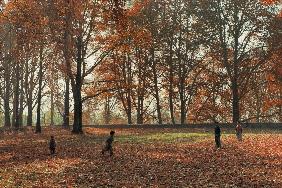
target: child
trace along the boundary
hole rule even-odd
[[[54,137],[55,136],[51,136],[50,143],[49,142],[49,147],[51,155],[55,154],[56,144]]]
[[[114,141],[114,137],[115,131],[110,131],[110,136],[106,141],[105,146],[102,150],[102,154],[103,154],[107,151],[111,152],[110,153],[110,157],[111,156],[113,155],[112,142]]]

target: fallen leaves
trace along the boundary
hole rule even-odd
[[[114,145],[114,157],[102,156],[100,153],[102,145],[109,133],[109,129],[88,129],[86,135],[72,135],[67,131],[58,129],[52,130],[44,130],[43,135],[17,135],[9,135],[0,141],[1,160],[0,165],[0,187],[118,187],[282,187],[282,134],[249,134],[244,137],[244,142],[238,142],[233,134],[222,137],[223,148],[219,150],[215,149],[212,135],[200,140],[179,139],[173,132],[183,134],[188,138],[190,133],[183,129],[174,130],[166,129],[145,130],[132,129],[116,130],[117,136]],[[54,135],[58,144],[57,155],[51,157],[48,152],[48,139],[51,134]],[[125,136],[133,136],[137,137],[148,137],[152,140],[143,143],[135,140],[128,141],[121,138]],[[172,135],[175,141],[157,136],[164,132],[167,137]]]

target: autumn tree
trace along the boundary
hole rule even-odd
[[[18,129],[22,122],[23,111],[25,106],[24,103],[24,97],[26,97],[25,103],[28,108],[28,119],[27,121],[28,125],[32,125],[32,110],[34,107],[34,102],[33,98],[35,91],[35,85],[37,85],[37,112],[36,132],[41,132],[41,104],[43,85],[44,59],[49,51],[46,50],[46,47],[48,35],[45,28],[46,20],[42,12],[41,5],[36,1],[31,0],[29,1],[9,1],[5,9],[4,15],[13,30],[14,35],[12,49],[13,49],[14,65],[15,65],[13,71],[15,75],[13,78],[14,89],[13,90],[13,116],[12,121],[15,128]]]
[[[282,56],[282,39],[281,41],[282,35],[281,33],[282,29],[282,10],[280,10],[280,14],[279,12],[271,25],[271,36],[268,42],[270,49],[269,48],[270,53],[269,64],[269,68],[266,80],[268,81],[268,88],[271,95],[270,95],[268,100],[266,100],[266,109],[270,109],[272,107],[276,107],[278,112],[278,118],[281,123],[282,117],[282,64],[282,60],[281,62]]]
[[[45,0],[13,0],[1,4],[0,21],[0,73],[0,102],[5,121],[4,126],[18,128],[22,127],[27,112],[27,126],[32,125],[33,112],[37,106],[36,131],[40,133],[42,116],[46,106],[50,106],[50,121],[53,125],[56,112],[62,115],[65,128],[73,120],[73,133],[82,133],[82,124],[89,124],[98,111],[103,111],[102,119],[108,124],[115,114],[124,114],[120,119],[126,118],[128,124],[151,122],[181,124],[197,122],[205,122],[217,119],[224,122],[249,121],[253,122],[278,121],[281,116],[281,25],[281,8],[278,0],[241,0],[211,0],[207,1],[175,0],[106,1]]]
[[[266,57],[267,44],[266,43],[266,37],[269,36],[268,30],[272,19],[272,15],[264,5],[259,1],[253,1],[245,0],[241,1],[233,0],[224,0],[220,1],[211,1],[205,2],[201,1],[200,3],[203,8],[200,12],[202,16],[201,22],[205,22],[209,29],[214,35],[211,49],[215,55],[217,61],[221,62],[225,72],[228,77],[230,90],[232,97],[232,122],[237,122],[240,118],[240,104],[241,96],[245,91],[245,87],[248,87],[250,80],[252,74],[258,70],[265,61]],[[256,61],[252,61],[252,59],[257,59]]]
[[[118,18],[119,8],[122,4],[117,1],[84,1],[62,0],[57,1],[42,1],[49,9],[48,17],[49,17],[51,28],[56,37],[56,42],[62,51],[65,61],[62,68],[65,72],[70,83],[72,89],[74,104],[74,112],[73,133],[82,133],[82,104],[84,100],[82,94],[82,89],[85,78],[91,73],[108,53],[108,50],[101,50],[101,46],[95,40],[95,35],[102,31],[100,27],[104,22],[104,18],[109,18],[110,13],[114,12],[115,18]],[[90,62],[89,58],[93,56],[95,60]]]
[[[147,1],[137,2],[123,11],[123,17],[122,22],[118,21],[113,25],[113,29],[111,31],[111,35],[107,36],[104,40],[110,41],[114,44],[118,44],[105,60],[101,66],[99,66],[99,75],[102,75],[100,80],[102,87],[98,91],[107,91],[108,90],[120,101],[122,108],[127,116],[128,124],[132,124],[134,119],[133,115],[136,115],[136,124],[142,124],[146,118],[150,98],[149,97],[150,82],[149,79],[150,75],[149,65],[150,61],[148,55],[148,48],[151,43],[151,36],[142,19],[141,11],[146,5]],[[111,69],[106,68],[111,66]]]
[[[1,2],[1,75],[2,83],[3,87],[1,87],[1,96],[3,100],[4,112],[4,126],[6,127],[10,127],[11,125],[10,107],[11,91],[12,84],[11,83],[11,76],[10,72],[12,67],[11,68],[12,57],[13,45],[14,33],[12,27],[7,18],[6,15],[4,8],[6,7],[5,3]]]

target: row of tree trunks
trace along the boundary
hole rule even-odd
[[[35,97],[33,96],[33,92],[35,88],[36,82],[37,81],[34,77],[36,68],[33,64],[30,69],[30,62],[27,56],[22,62],[17,62],[11,63],[14,61],[8,61],[3,64],[4,70],[4,83],[5,85],[3,102],[4,100],[4,120],[5,118],[4,126],[7,127],[11,127],[11,126],[17,130],[23,126],[23,116],[24,108],[27,107],[27,121],[26,126],[32,126],[32,114],[34,106],[33,104]],[[10,102],[12,98],[12,117],[11,112]],[[13,92],[11,92],[11,88],[13,88]],[[11,75],[14,75],[13,79]]]

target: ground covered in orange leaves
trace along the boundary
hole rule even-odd
[[[21,187],[25,188],[32,187],[80,187],[84,188],[93,187],[278,187],[282,187],[282,133],[249,133],[245,135],[242,143],[236,141],[234,134],[222,134],[223,149],[215,150],[212,131],[192,131],[188,129],[116,129],[116,137],[114,145],[114,154],[112,158],[100,155],[101,147],[110,130],[104,129],[85,128],[85,135],[72,135],[68,131],[57,128],[44,128],[42,134],[36,135],[31,132],[21,133],[0,133],[0,187]],[[49,155],[48,142],[50,135],[54,135],[57,142],[57,154],[53,157]]]

